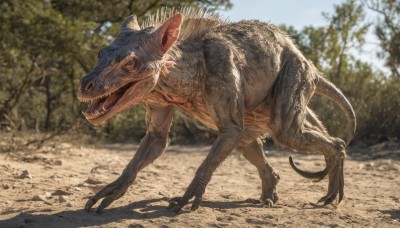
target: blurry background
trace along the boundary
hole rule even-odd
[[[357,131],[353,144],[368,145],[385,141],[395,141],[400,139],[400,0],[394,0],[301,1],[287,0],[278,1],[256,0],[108,0],[2,0],[0,6],[0,133],[12,139],[21,134],[31,134],[40,135],[40,139],[29,141],[24,144],[39,143],[51,138],[61,135],[77,142],[138,142],[145,132],[144,110],[140,105],[118,115],[100,127],[91,126],[80,113],[87,104],[81,104],[76,98],[76,92],[79,81],[96,63],[98,50],[108,44],[118,32],[121,23],[129,14],[136,14],[141,21],[148,15],[161,7],[189,5],[196,7],[209,7],[219,11],[222,16],[234,21],[245,19],[257,19],[278,25],[290,34],[304,54],[333,82],[340,88],[349,99],[355,109],[358,124]],[[206,143],[211,142],[215,134],[181,112],[176,111],[171,134],[173,143]],[[312,101],[312,106],[332,134],[337,135],[344,131],[346,123],[343,115],[333,103],[317,96]]]

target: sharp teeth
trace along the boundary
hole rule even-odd
[[[117,91],[120,88],[115,89],[115,87],[113,90],[109,90],[107,94],[100,95],[96,97],[92,98],[84,98],[78,97],[78,100],[82,102],[86,102],[86,103],[91,101],[104,98],[108,97]]]
[[[91,99],[85,98],[78,98],[78,100],[82,102],[87,103],[91,101]]]

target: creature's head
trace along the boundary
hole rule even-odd
[[[135,16],[128,17],[121,27],[121,32],[111,44],[98,52],[98,65],[93,69],[81,80],[78,91],[78,97],[81,101],[89,103],[89,107],[83,113],[87,120],[93,124],[101,124],[113,116],[141,102],[154,88],[158,81],[160,73],[164,74],[174,63],[168,59],[168,51],[178,39],[182,20],[181,14],[175,14],[156,30],[152,27],[141,30],[138,24]]]

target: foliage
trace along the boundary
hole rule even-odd
[[[0,75],[2,83],[0,85],[0,130],[27,130],[63,132],[69,130],[83,135],[87,134],[102,138],[121,141],[129,138],[138,140],[145,132],[143,109],[138,107],[118,116],[104,126],[97,128],[90,126],[82,117],[80,111],[85,107],[76,100],[76,89],[80,79],[95,65],[97,52],[101,47],[106,46],[117,32],[121,23],[128,15],[135,14],[141,19],[150,13],[164,6],[177,7],[188,5],[195,7],[203,7],[228,9],[231,5],[229,0],[154,0],[150,1],[116,0],[90,0],[86,1],[70,0],[51,1],[47,0],[5,0],[0,3],[0,30]]]
[[[369,0],[365,2],[368,8],[379,14],[379,23],[377,23],[375,28],[375,32],[380,42],[381,49],[383,50],[379,53],[379,57],[385,58],[386,65],[394,76],[400,77],[400,0]]]
[[[329,79],[341,89],[354,107],[357,118],[357,129],[355,141],[367,143],[375,143],[381,140],[400,138],[399,123],[396,110],[400,105],[400,83],[398,79],[391,77],[356,58],[357,53],[360,53],[365,42],[365,36],[371,24],[365,22],[365,12],[363,5],[354,0],[349,0],[342,4],[335,6],[335,11],[333,15],[323,14],[330,24],[326,27],[305,27],[302,31],[297,31],[292,27],[282,26],[295,40],[301,50],[323,73]],[[331,103],[326,103],[326,98],[316,97],[312,101],[311,106],[319,115],[331,133],[338,135],[345,131],[345,119],[341,111],[337,110],[337,106]],[[384,46],[381,51],[386,53]]]

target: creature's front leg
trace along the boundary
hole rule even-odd
[[[232,151],[241,141],[244,129],[243,120],[243,114],[244,110],[243,103],[243,98],[239,92],[235,91],[236,87],[230,87],[227,85],[219,86],[218,83],[209,78],[208,82],[213,84],[208,87],[206,100],[208,107],[208,109],[219,130],[218,136],[205,160],[203,162],[197,171],[194,178],[183,196],[184,197],[171,199],[169,208],[176,212],[180,211],[185,204],[194,196],[194,200],[191,209],[192,211],[198,209],[202,201],[202,197],[206,187],[211,178],[213,173],[216,169],[227,157]],[[225,91],[221,88],[224,88],[231,91]]]
[[[190,199],[194,197],[194,200],[191,209],[193,211],[199,208],[202,201],[202,197],[205,191],[205,189],[212,176],[213,173],[216,169],[227,157],[236,146],[240,139],[242,134],[240,129],[236,128],[231,128],[229,129],[225,129],[220,132],[217,139],[214,144],[210,152],[197,171],[194,178],[183,196],[172,199],[168,208],[173,210],[175,212],[179,212],[185,204],[187,204]]]
[[[158,157],[163,153],[168,143],[168,132],[172,122],[172,107],[153,107],[148,104],[146,113],[147,133],[141,142],[138,150],[133,159],[129,163],[119,178],[106,186],[86,203],[85,210],[89,211],[96,202],[103,198],[104,198],[98,207],[95,213],[101,213],[103,209],[110,205],[111,203],[124,195],[128,188],[135,180],[138,172],[154,161]]]

